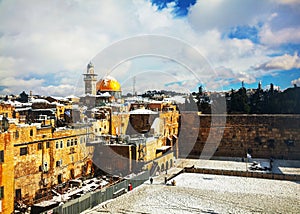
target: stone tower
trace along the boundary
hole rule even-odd
[[[92,63],[90,62],[87,66],[87,70],[85,74],[82,75],[84,75],[85,89],[85,94],[97,95],[96,94],[96,86],[97,78],[97,74],[94,73],[94,67]]]

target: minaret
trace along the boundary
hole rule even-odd
[[[96,88],[97,74],[94,73],[94,67],[92,63],[90,62],[87,66],[87,70],[85,74],[82,75],[84,75],[85,89],[85,94],[89,94],[96,95]]]
[[[263,82],[259,81],[258,88],[258,90],[262,90],[262,83]]]

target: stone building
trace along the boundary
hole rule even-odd
[[[146,169],[151,170],[152,173],[164,171],[173,165],[174,158],[178,156],[178,143],[179,113],[175,105],[167,102],[124,102],[121,98],[121,86],[114,78],[108,76],[102,79],[96,85],[93,65],[89,64],[84,78],[86,86],[86,96],[82,98],[78,105],[73,105],[73,100],[54,97],[37,97],[26,103],[5,102],[0,104],[0,213],[12,213],[15,207],[29,206],[51,198],[53,188],[60,188],[70,180],[94,175],[96,169],[106,173],[123,176]]]
[[[158,171],[162,171],[166,170],[172,166],[174,159],[178,154],[178,140],[177,140],[179,121],[179,113],[175,106],[169,103],[162,102],[150,103],[131,103],[129,111],[113,115],[112,116],[112,129],[109,135],[100,141],[96,141],[91,144],[95,147],[93,160],[100,170],[112,174],[122,175],[122,176],[145,169],[151,170],[152,174]]]
[[[14,197],[13,193],[14,189],[14,148],[12,143],[11,142],[11,134],[3,129],[4,128],[1,128],[0,133],[0,213],[12,213],[14,209]],[[0,117],[0,122],[2,122],[3,117]]]
[[[87,147],[86,142],[95,140],[94,130],[103,130],[99,133],[105,133],[109,131],[108,115],[104,114],[101,119],[89,119],[80,123],[72,124],[71,122],[68,126],[60,127],[56,126],[52,118],[46,115],[40,121],[41,115],[30,124],[21,119],[20,111],[13,106],[1,102],[0,108],[4,110],[0,114],[1,129],[0,134],[0,194],[1,208],[4,213],[12,213],[15,204],[20,206],[24,205],[28,206],[52,197],[51,189],[60,184],[75,178],[89,176],[93,175],[92,163],[91,159],[93,151],[93,147]],[[48,111],[42,103],[48,105],[50,104],[44,101],[38,103],[40,109],[44,109],[43,111]],[[28,116],[33,119],[36,115],[32,115],[33,111],[29,111]],[[51,105],[50,110],[56,107]],[[103,126],[108,126],[104,130]]]

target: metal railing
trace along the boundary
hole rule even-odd
[[[114,198],[126,192],[129,184],[131,183],[133,188],[134,188],[142,184],[149,179],[150,175],[149,171],[145,171],[138,175],[128,179],[126,179],[118,183],[111,186],[100,189],[94,192],[90,192],[84,195],[79,198],[69,201],[59,206],[40,213],[45,214],[51,213],[56,214],[75,214],[80,213],[86,210],[94,207],[106,201]]]

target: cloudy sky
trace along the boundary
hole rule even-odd
[[[155,88],[193,91],[201,84],[208,90],[227,90],[240,87],[243,80],[248,88],[256,88],[259,80],[266,89],[271,82],[283,89],[300,83],[300,12],[300,1],[296,0],[177,0],[94,0],[34,1],[0,0],[0,94],[19,94],[24,90],[28,93],[32,91],[36,94],[63,96],[82,93],[82,74],[86,71],[86,66],[91,60],[95,65],[95,69],[101,79],[105,74],[110,74],[120,81],[124,90],[129,92],[133,90],[133,77],[135,77],[135,91],[141,91]],[[147,40],[142,39],[150,35],[157,35]]]

